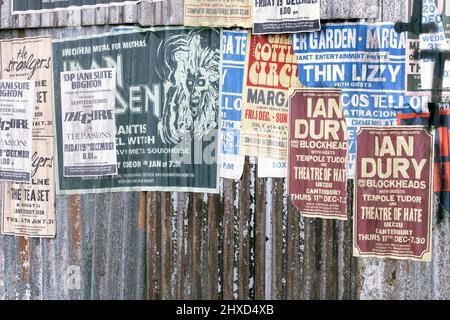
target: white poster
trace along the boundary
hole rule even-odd
[[[253,0],[184,0],[184,26],[191,26],[222,27],[232,27],[251,28],[252,21],[251,17],[252,13],[252,4]]]
[[[257,35],[264,34],[272,34],[291,33],[316,31],[320,30],[320,0],[255,0],[253,7],[253,34]]]
[[[258,157],[257,176],[259,178],[287,178],[287,161],[268,158],[264,158]]]
[[[31,184],[9,182],[5,183],[3,198],[3,215],[1,223],[1,234],[18,235],[33,237],[39,237],[54,238],[56,234],[55,209],[55,194],[54,163],[53,151],[54,149],[54,138],[51,136],[33,137],[33,146],[32,163]]]
[[[12,80],[0,80],[0,180],[20,182],[30,182],[31,176],[32,131],[33,110],[34,102],[34,81]]]
[[[248,34],[248,31],[230,31],[222,32],[222,40],[223,44],[222,51],[222,85],[221,98],[222,102],[221,109],[221,121],[220,152],[219,156],[220,164],[220,176],[229,179],[239,180],[242,176],[245,156],[240,155],[241,112],[242,108],[242,97]]]
[[[117,175],[116,140],[115,110],[116,74],[115,69],[105,68],[92,70],[83,70],[71,72],[61,72],[61,99],[62,111],[61,115],[63,139],[63,156],[64,176],[68,177],[83,176],[94,176]]]
[[[32,132],[33,136],[49,136],[53,135],[53,92],[52,71],[53,61],[52,57],[51,36],[37,37],[10,39],[0,41],[1,57],[2,68],[1,73],[3,79],[20,80],[33,80],[35,88],[35,98],[33,110],[33,125]]]

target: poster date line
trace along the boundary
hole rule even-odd
[[[174,168],[182,166],[180,161],[172,161],[150,160],[146,160],[142,161],[138,160],[139,161],[130,161],[118,162],[118,168],[122,167],[125,168],[139,168],[143,167],[158,168]]]
[[[275,122],[280,123],[287,123],[288,121],[288,115],[285,113],[276,113],[275,116],[270,117],[270,112],[268,111],[264,111],[247,109],[245,111],[245,118],[248,119],[255,120],[268,121],[275,120]]]
[[[52,219],[31,219],[23,217],[24,218],[10,217],[6,217],[6,221],[15,223],[30,224],[36,224],[49,225],[54,224],[54,220]],[[43,214],[43,211],[41,210],[37,210],[33,212],[36,214]]]
[[[426,239],[422,237],[418,237],[397,235],[390,235],[368,234],[358,234],[358,239],[362,241],[368,241],[387,242],[402,243],[415,244],[419,245],[420,244],[425,244]]]

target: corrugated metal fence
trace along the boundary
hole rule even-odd
[[[433,259],[431,263],[385,260],[372,258],[358,259],[352,257],[352,239],[351,208],[348,222],[303,218],[291,204],[287,196],[285,179],[256,178],[257,165],[254,158],[248,158],[241,181],[221,180],[221,193],[217,195],[192,193],[111,193],[92,195],[57,196],[57,237],[53,240],[0,236],[0,299],[237,299],[426,299],[450,299],[450,217],[435,213],[433,221]],[[3,0],[0,7],[1,21],[0,38],[49,34],[56,38],[105,32],[115,24],[160,25],[182,25],[182,0],[167,0],[163,3],[97,9],[79,10],[70,12],[23,15],[16,17],[10,15],[9,0]],[[387,21],[405,21],[405,7],[401,0],[322,0],[322,17],[329,19],[353,19],[360,18]],[[349,195],[351,198],[352,184],[349,180]]]

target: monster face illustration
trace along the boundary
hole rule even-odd
[[[220,51],[202,47],[199,31],[192,31],[186,34],[169,37],[158,49],[158,54],[163,55],[165,63],[160,76],[165,80],[164,89],[165,100],[163,114],[158,126],[158,130],[162,141],[167,144],[177,144],[188,136],[200,139],[212,129],[217,127],[216,117],[219,95],[219,79]]]
[[[199,112],[198,108],[206,93],[208,88],[207,85],[207,80],[205,74],[205,69],[200,68],[196,71],[189,69],[188,72],[186,82],[187,87],[190,93],[190,107],[193,117],[196,118]]]

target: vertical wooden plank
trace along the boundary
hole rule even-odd
[[[22,286],[22,292],[17,293],[18,297],[16,298],[21,299],[29,300],[31,295],[30,286],[30,281],[31,257],[31,242],[27,237],[19,236],[19,253],[20,273],[20,277],[21,281],[20,282]]]
[[[320,266],[317,262],[317,254],[320,254],[317,249],[316,242],[316,224],[319,219],[311,218],[304,218],[305,224],[305,230],[304,269],[304,293],[305,299],[312,300],[317,300],[319,297],[319,292],[318,288],[319,284],[319,278]]]
[[[69,15],[67,11],[59,11],[51,13],[53,14],[53,19],[54,23],[53,26],[55,27],[59,27],[66,26],[68,22],[69,18]]]
[[[38,13],[32,13],[34,14],[30,14],[26,15],[25,25],[22,27],[27,28],[39,28],[41,25],[41,15]]]
[[[227,179],[221,179],[220,205],[221,211],[220,215],[217,220],[217,225],[218,223],[217,230],[218,251],[217,260],[217,284],[218,288],[217,293],[217,300],[223,300],[224,284],[224,222],[225,198],[228,197],[225,193],[225,186]]]
[[[186,244],[187,248],[186,252],[187,266],[186,280],[185,281],[186,285],[185,298],[186,300],[193,299],[193,270],[194,266],[193,255],[194,255],[193,251],[195,250],[194,243],[194,205],[195,207],[194,201],[195,193],[188,193],[188,199],[189,197],[187,212],[186,210],[186,215],[185,220],[187,221],[186,226]]]
[[[148,192],[144,191],[139,193],[139,206],[138,227],[140,231],[145,232],[147,236],[147,208],[148,202],[147,200]],[[147,289],[146,296],[147,300],[149,291]],[[146,257],[148,257],[148,253],[146,250]],[[147,287],[148,285],[148,278],[147,280]],[[147,265],[147,260],[146,263]]]
[[[177,192],[169,192],[170,202],[172,206],[172,210],[170,214],[170,234],[171,250],[172,268],[171,266],[170,283],[171,283],[170,290],[171,299],[177,299],[177,292],[179,283],[180,273],[179,265],[180,261],[179,242],[179,225],[180,223],[178,219],[179,215],[179,203],[178,199],[179,193]]]
[[[80,195],[70,195],[70,217],[71,235],[71,239],[72,259],[73,257],[72,263],[76,265],[80,265],[81,261],[81,231],[82,227],[81,222],[81,211],[80,202],[81,200]]]
[[[70,262],[73,265],[81,267],[82,255],[82,220],[81,195],[70,195],[70,201],[69,199],[70,207],[70,227],[71,239],[70,254],[72,258]],[[70,291],[71,299],[80,298],[77,294],[82,293],[73,290]],[[74,296],[75,293],[78,296]]]
[[[81,25],[84,26],[88,26],[93,25],[95,24],[96,10],[95,8],[89,8],[85,9],[82,9],[81,12]]]
[[[184,251],[185,261],[185,269],[183,285],[184,290],[183,295],[184,299],[190,299],[191,276],[190,271],[191,273],[192,264],[190,258],[190,253],[192,248],[191,244],[192,234],[192,201],[193,203],[192,193],[186,193],[186,199],[187,197],[186,205],[186,209],[184,212],[183,220],[184,222],[184,234],[185,236],[183,240]]]
[[[320,236],[322,248],[321,253],[321,268],[320,291],[320,299],[328,300],[337,298],[337,262],[338,258],[337,255],[337,238],[335,234],[335,230],[336,220],[323,219],[322,224],[322,232]]]
[[[286,300],[288,295],[288,285],[287,281],[288,273],[288,248],[291,244],[289,240],[288,219],[288,209],[287,186],[286,179],[281,179],[282,187],[282,193],[281,197],[282,201],[282,208],[280,213],[282,218],[281,223],[281,235],[282,239],[281,246],[282,244],[281,255],[281,299]]]
[[[184,1],[182,0],[166,0],[167,4],[167,7],[172,10],[168,13],[169,21],[168,20],[166,24],[173,25],[183,25],[184,13],[183,4],[184,6]]]
[[[122,19],[122,23],[128,24],[137,22],[138,14],[138,9],[140,5],[140,4],[136,5],[125,5],[123,8]]]
[[[278,179],[273,179],[273,185],[272,198],[273,204],[271,214],[273,223],[272,224],[272,234],[273,238],[272,247],[272,284],[271,282],[272,299],[277,300],[282,299],[282,197],[283,183],[282,179],[276,178]]]
[[[108,8],[108,20],[107,24],[114,25],[123,23],[123,16],[124,6],[112,6]]]
[[[161,299],[160,282],[160,270],[161,266],[160,259],[160,243],[158,235],[160,228],[158,217],[161,213],[159,209],[159,194],[155,192],[150,193],[149,209],[147,229],[147,250],[148,254],[147,261],[147,269],[148,295],[149,299]]]
[[[150,26],[161,25],[163,21],[163,2],[159,2],[153,3],[143,1],[139,4],[140,8],[138,15],[138,21],[139,25],[144,26]]]
[[[49,12],[45,13],[41,13],[40,16],[41,16],[40,20],[40,27],[42,28],[46,28],[53,27],[54,23],[54,17],[53,13]]]
[[[76,27],[81,25],[81,16],[82,18],[81,11],[83,10],[79,9],[72,9],[74,10],[60,12],[67,15],[67,22],[66,22],[68,27]]]
[[[353,257],[353,185],[354,187],[353,180],[348,180],[347,187],[347,204],[348,212],[347,221],[338,223],[341,225],[340,229],[340,236],[342,240],[340,244],[342,247],[342,255],[343,255],[339,273],[343,276],[342,284],[343,288],[338,290],[342,292],[339,297],[341,299],[350,300],[356,298],[356,286],[357,278],[356,280],[357,268],[357,258]]]
[[[109,8],[107,7],[98,7],[100,8],[95,8],[95,20],[94,24],[97,25],[104,25],[108,24],[109,16]]]
[[[255,299],[260,300],[265,299],[265,278],[266,268],[265,264],[266,254],[266,214],[265,216],[266,208],[266,178],[257,178],[256,185],[255,232]]]
[[[202,269],[201,260],[201,243],[202,221],[202,207],[203,202],[202,198],[203,194],[199,193],[194,193],[193,196],[192,210],[190,213],[192,217],[192,235],[191,252],[190,252],[192,261],[191,278],[192,294],[191,299],[201,299],[202,289],[201,283],[203,278],[201,267]]]
[[[2,29],[7,29],[16,27],[15,26],[13,16],[11,13],[11,1],[6,0],[2,0],[0,6],[1,17],[1,21],[0,25]]]
[[[200,246],[198,250],[200,254],[200,271],[202,276],[200,280],[201,289],[201,293],[200,295],[201,299],[206,299],[209,294],[210,282],[211,282],[208,263],[209,259],[209,243],[208,220],[208,193],[203,193],[201,198],[202,198],[200,214],[199,220],[200,222]]]
[[[13,15],[12,18],[11,22],[13,22],[14,28],[22,28],[26,27],[26,23],[27,19],[26,20],[27,15],[25,14],[19,14],[17,15]]]
[[[238,228],[239,232],[238,237],[238,248],[239,246],[237,267],[238,277],[238,299],[242,300],[244,299],[248,299],[249,291],[249,231],[250,209],[250,185],[249,158],[246,157],[240,188],[241,193],[240,200],[240,207],[238,220],[239,222]]]
[[[209,280],[209,285],[208,289],[206,293],[206,299],[218,299],[218,247],[219,224],[218,222],[221,215],[221,206],[220,199],[219,195],[215,194],[208,194],[208,260],[204,262],[207,263],[207,267]]]
[[[178,196],[178,238],[179,266],[178,264],[179,272],[179,277],[177,287],[177,299],[181,300],[183,299],[187,299],[188,295],[187,295],[189,275],[188,276],[189,271],[188,248],[189,233],[188,228],[188,223],[185,223],[188,221],[190,202],[190,198],[189,194],[185,193],[179,193]]]
[[[234,227],[233,223],[234,215],[234,185],[232,181],[228,179],[224,179],[224,203],[223,232],[223,299],[228,300],[233,299],[233,262],[234,250],[233,252],[234,244]]]
[[[304,300],[305,298],[306,300],[306,290],[304,290],[305,270],[305,262],[306,258],[305,253],[305,248],[307,244],[305,238],[305,219],[297,209],[296,209],[299,219],[299,248],[298,252],[299,264],[299,280],[298,280],[300,284],[299,289],[299,298]]]
[[[161,265],[161,299],[174,299],[171,295],[171,290],[172,282],[171,284],[172,262],[172,251],[171,228],[172,209],[171,198],[171,194],[168,192],[161,192],[161,213],[159,218],[161,226],[161,259],[160,257]]]
[[[300,271],[302,267],[300,263],[300,214],[298,210],[293,206],[290,200],[288,200],[288,232],[287,234],[288,238],[287,271],[287,287],[288,285],[287,299],[292,299],[296,300],[300,299],[301,288],[301,284]]]
[[[144,191],[142,192],[140,192],[139,197],[140,195],[139,202],[139,215],[138,224],[139,230],[144,231],[146,230],[147,209],[147,200],[148,192]]]

